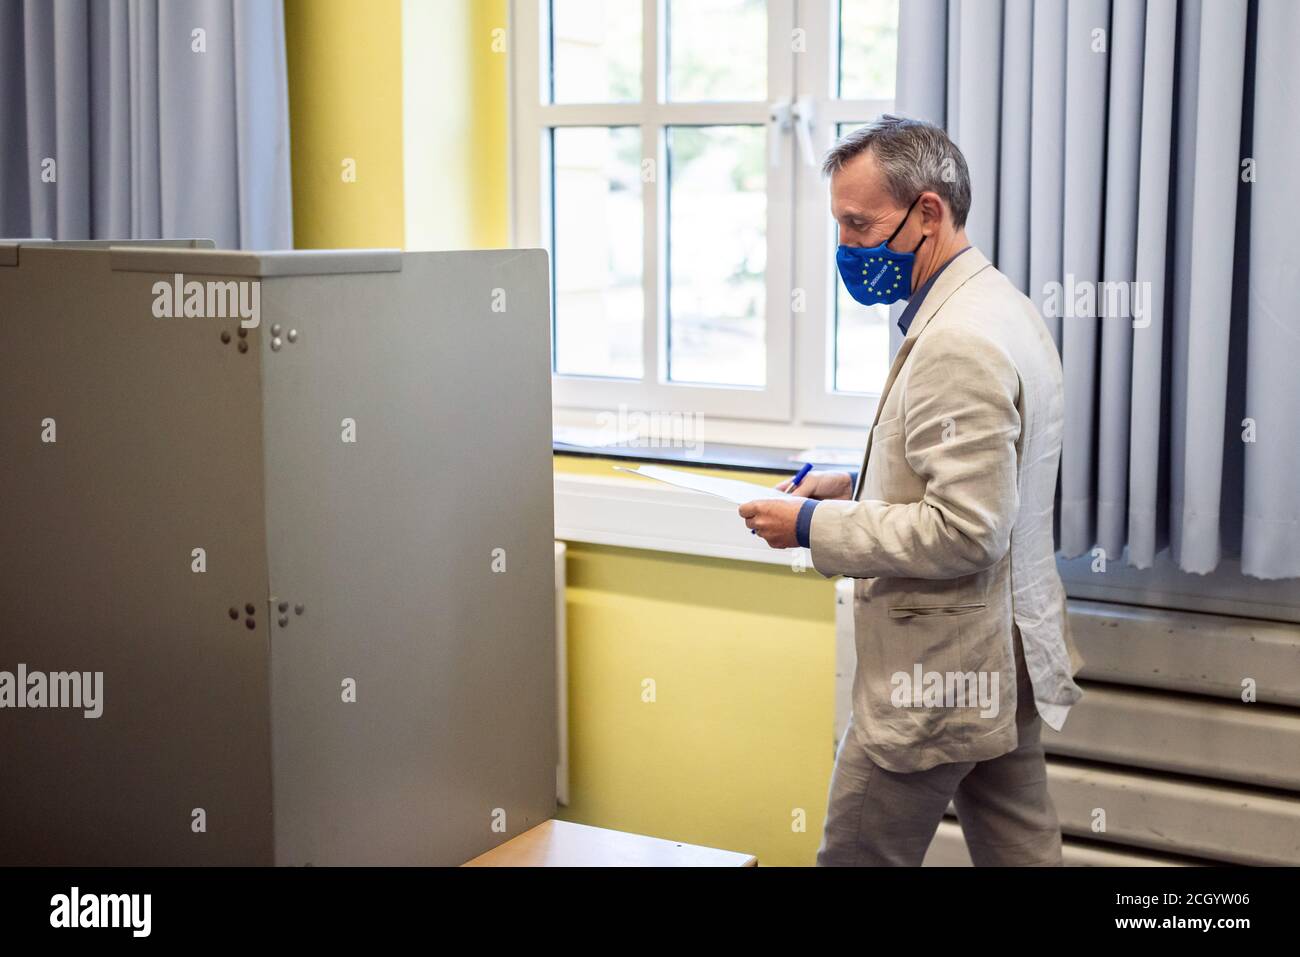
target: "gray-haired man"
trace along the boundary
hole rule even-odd
[[[965,158],[941,128],[918,121],[887,115],[839,141],[824,161],[841,242],[837,260],[846,288],[864,305],[909,300],[899,324],[905,336],[881,393],[859,480],[844,472],[811,472],[794,492],[808,502],[760,501],[741,506],[741,515],[774,547],[806,546],[819,573],[853,577],[857,655],[852,720],[839,745],[818,864],[919,865],[946,809],[953,802],[975,864],[1061,864],[1061,830],[1047,788],[1040,722],[1059,730],[1081,692],[1072,678],[1081,663],[1070,639],[1063,589],[1055,565],[1052,515],[1062,432],[1062,370],[1053,341],[1034,306],[967,241],[964,228],[972,197]]]

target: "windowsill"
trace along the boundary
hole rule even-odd
[[[801,570],[811,567],[807,549],[776,550],[752,535],[737,515],[737,506],[714,497],[598,468],[593,470],[573,462],[567,465],[557,463],[555,478],[555,533],[559,540],[769,564],[797,566]],[[701,441],[658,447],[644,438],[635,444],[573,445],[553,440],[553,454],[574,459],[615,459],[631,464],[648,463],[727,470],[751,476],[757,490],[774,483],[774,476],[787,477],[801,466],[792,456],[801,449],[722,442]],[[861,452],[855,452],[857,460],[850,466],[812,462],[826,468],[847,470],[859,467]]]
[[[704,494],[616,474],[569,474],[557,471],[555,478],[555,533],[558,540],[791,567],[801,572],[813,568],[808,549],[773,549],[749,533],[733,505]],[[1179,572],[1164,550],[1151,569],[1139,570],[1121,561],[1111,562],[1103,575],[1092,571],[1092,556],[1069,560],[1056,556],[1065,591],[1071,600],[1087,600],[1288,622],[1300,622],[1300,607],[1292,580],[1264,581],[1241,576],[1239,563],[1228,559],[1209,577]],[[581,455],[596,455],[594,451],[582,450]],[[558,454],[570,454],[556,446]]]
[[[712,442],[705,442],[691,448],[671,447],[632,447],[625,445],[593,446],[575,446],[554,440],[552,449],[555,454],[592,458],[616,458],[641,462],[680,466],[693,466],[745,472],[773,472],[796,471],[806,460],[795,458],[800,449]],[[816,468],[848,471],[857,468],[859,464],[813,462]]]
[[[849,471],[860,467],[870,418],[855,428],[802,423],[764,423],[718,417],[663,414],[657,423],[653,415],[627,410],[605,411],[554,406],[553,411],[553,452],[558,455],[623,459],[638,462],[714,468],[744,472],[769,472],[796,471],[807,460],[819,468]],[[835,453],[835,457],[796,457],[809,451]]]
[[[811,566],[806,549],[772,549],[761,539],[750,534],[735,505],[715,497],[614,472],[606,474],[576,474],[557,470],[554,480],[555,536],[557,540],[764,564]],[[756,491],[764,487],[762,481],[755,483]]]

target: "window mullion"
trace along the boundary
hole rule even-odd
[[[766,388],[785,418],[789,418],[793,410],[794,353],[792,292],[796,286],[794,268],[796,184],[801,163],[795,130],[781,131],[777,123],[767,122],[767,137],[785,137],[775,152],[768,143],[767,156],[779,156],[782,165],[773,168],[769,160],[767,175],[767,208],[768,277],[765,314]],[[794,45],[797,9],[796,0],[768,0],[768,102],[794,102],[797,89],[797,56]]]

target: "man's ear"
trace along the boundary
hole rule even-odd
[[[934,191],[927,191],[922,193],[918,206],[922,217],[922,225],[930,233],[938,232],[946,217],[946,210],[941,198]]]

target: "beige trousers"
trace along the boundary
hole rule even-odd
[[[942,764],[920,772],[896,773],[876,765],[855,741],[851,722],[840,741],[830,787],[827,816],[817,866],[920,866],[949,802],[953,803],[973,862],[977,866],[1061,866],[1061,834],[1056,812],[1047,790],[1045,759],[1040,737],[1042,723],[1035,709],[1018,633],[1015,637],[1018,693],[1017,710],[1018,746],[1013,752],[985,761]]]

